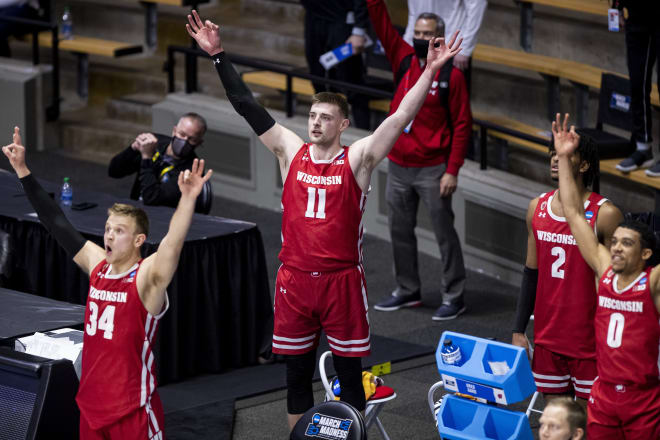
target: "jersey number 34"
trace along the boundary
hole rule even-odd
[[[104,334],[103,335],[105,339],[112,339],[112,335],[114,328],[114,322],[115,306],[111,305],[106,306],[101,314],[100,318],[98,317],[99,311],[98,305],[92,301],[88,302],[90,311],[89,320],[86,326],[86,331],[88,335],[93,336],[96,334],[97,330],[103,330]]]

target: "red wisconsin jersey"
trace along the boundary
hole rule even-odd
[[[330,160],[318,160],[314,159],[310,144],[304,144],[291,162],[282,193],[282,248],[279,257],[283,264],[305,271],[332,271],[358,265],[362,260],[362,243],[363,235],[362,218],[366,201],[366,196],[359,187],[350,166],[348,156],[348,147],[344,146],[342,151]]]
[[[159,318],[166,312],[168,305],[167,298],[163,312],[154,317],[144,307],[137,292],[136,277],[142,260],[122,274],[110,275],[111,265],[104,260],[92,270],[86,307],[81,379],[76,399],[82,414],[92,429],[100,429],[144,405],[156,388],[154,357],[152,350]]]
[[[540,196],[532,221],[532,228],[536,242],[537,259],[539,272],[534,313],[534,342],[553,352],[578,359],[591,359],[596,356],[593,321],[596,305],[596,283],[595,274],[581,256],[576,242],[564,217],[560,217],[552,212],[551,204],[556,191]],[[608,200],[592,192],[585,204],[585,216],[594,230],[599,209]]]
[[[598,300],[595,321],[597,352],[597,365],[599,380],[613,384],[625,384],[648,385],[657,384],[659,379],[660,316],[652,298],[650,290],[650,274],[652,266],[644,270],[630,285],[619,291],[616,286],[618,276],[609,268],[600,280],[598,291]]]

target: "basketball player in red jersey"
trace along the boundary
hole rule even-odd
[[[546,400],[564,395],[575,395],[585,409],[592,384],[597,375],[593,319],[596,308],[596,288],[594,280],[595,274],[581,256],[564,215],[560,200],[560,191],[556,190],[538,196],[530,202],[527,213],[528,239],[527,254],[511,343],[529,349],[525,331],[531,314],[534,313],[534,355],[532,361],[532,368],[538,392],[543,392]],[[622,213],[611,202],[589,189],[599,171],[597,146],[583,137],[571,158],[571,171],[576,182],[579,197],[583,201],[586,218],[601,243],[608,247],[612,234],[622,219]],[[553,180],[558,180],[558,158],[551,144],[550,172]]]
[[[163,409],[156,389],[154,357],[152,349],[159,319],[169,307],[166,288],[174,275],[186,234],[190,226],[197,196],[211,174],[210,170],[203,176],[204,161],[194,161],[191,169],[179,174],[178,183],[182,196],[171,221],[169,230],[155,253],[144,259],[139,254],[148,232],[148,220],[145,211],[128,205],[116,204],[108,210],[104,236],[104,249],[85,239],[73,228],[57,205],[42,188],[26,166],[24,149],[18,127],[14,130],[13,143],[2,149],[20,179],[25,191],[41,222],[73,258],[74,262],[91,278],[86,307],[80,385],[76,399],[81,412],[80,425],[80,439],[163,439]]]
[[[446,61],[461,50],[456,34],[446,46],[443,38],[436,38],[429,42],[428,56],[425,71],[403,100],[397,111],[388,117],[372,134],[347,147],[340,144],[340,135],[349,126],[348,107],[344,98],[334,93],[320,93],[314,96],[308,119],[308,136],[312,142],[306,143],[295,133],[279,124],[258,104],[225,55],[217,25],[209,21],[203,22],[194,10],[188,17],[187,31],[211,57],[232,105],[247,120],[261,141],[278,159],[283,182],[282,203],[283,207],[281,265],[276,282],[273,352],[287,356],[287,405],[289,427],[293,427],[304,412],[313,406],[312,379],[316,363],[315,356],[321,328],[326,332],[341,385],[341,399],[363,411],[365,407],[365,398],[361,382],[361,358],[370,353],[370,338],[361,247],[362,235],[362,217],[372,171],[387,155],[407,124],[413,119],[430,90],[434,76]]]
[[[644,223],[628,220],[620,224],[614,232],[609,249],[598,242],[587,219],[572,171],[571,157],[581,140],[573,127],[567,130],[568,114],[561,124],[559,113],[552,127],[558,159],[561,200],[565,215],[583,258],[599,277],[595,318],[596,355],[598,375],[589,397],[587,431],[589,439],[660,439],[660,382],[659,375],[660,351],[660,266],[650,267],[647,263],[655,248],[655,236]]]

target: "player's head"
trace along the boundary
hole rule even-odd
[[[190,112],[183,115],[178,122],[173,128],[172,133],[172,152],[176,157],[181,158],[188,156],[198,147],[202,144],[204,135],[207,129],[207,125],[205,119],[197,113]]]
[[[418,58],[424,59],[427,57],[428,49],[428,41],[435,37],[444,37],[445,33],[445,23],[438,15],[430,12],[424,12],[418,16],[414,26],[413,45],[416,54]]]
[[[108,209],[108,218],[106,222],[104,236],[104,245],[106,253],[106,258],[109,263],[126,260],[128,258],[133,258],[137,253],[139,256],[139,250],[148,235],[149,223],[147,215],[142,209],[126,204],[116,203]]]
[[[599,175],[599,158],[598,149],[596,144],[592,137],[580,132],[580,130],[575,130],[580,136],[578,147],[571,157],[571,162],[573,166],[573,172],[576,179],[581,176],[583,184],[585,188],[590,187],[594,181]],[[558,158],[554,149],[554,142],[551,141],[549,146],[551,159],[550,161],[551,171],[551,177],[554,181],[558,181]]]
[[[612,270],[616,273],[634,273],[643,269],[649,261],[656,246],[656,241],[655,236],[647,224],[634,220],[624,220],[617,228],[613,234],[610,247]]]
[[[322,146],[330,146],[337,143],[342,132],[349,126],[348,113],[348,104],[346,100],[342,95],[330,92],[321,92],[313,95],[308,122],[308,136],[313,143]]]
[[[547,404],[540,419],[539,436],[539,440],[578,440],[586,438],[586,414],[582,407],[573,399],[569,397],[557,397],[550,400]]]

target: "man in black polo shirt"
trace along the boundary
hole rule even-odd
[[[193,161],[197,156],[194,150],[202,144],[204,135],[207,127],[204,118],[197,114],[191,112],[182,116],[173,128],[171,136],[151,133],[142,133],[138,135],[132,144],[113,158],[110,163],[108,171],[110,177],[121,178],[136,173],[136,178],[131,191],[130,198],[136,200],[142,200],[145,205],[156,205],[176,207],[181,196],[177,183],[177,178],[180,172],[191,168]],[[210,185],[206,185],[197,201],[196,212],[207,213],[210,209]]]

